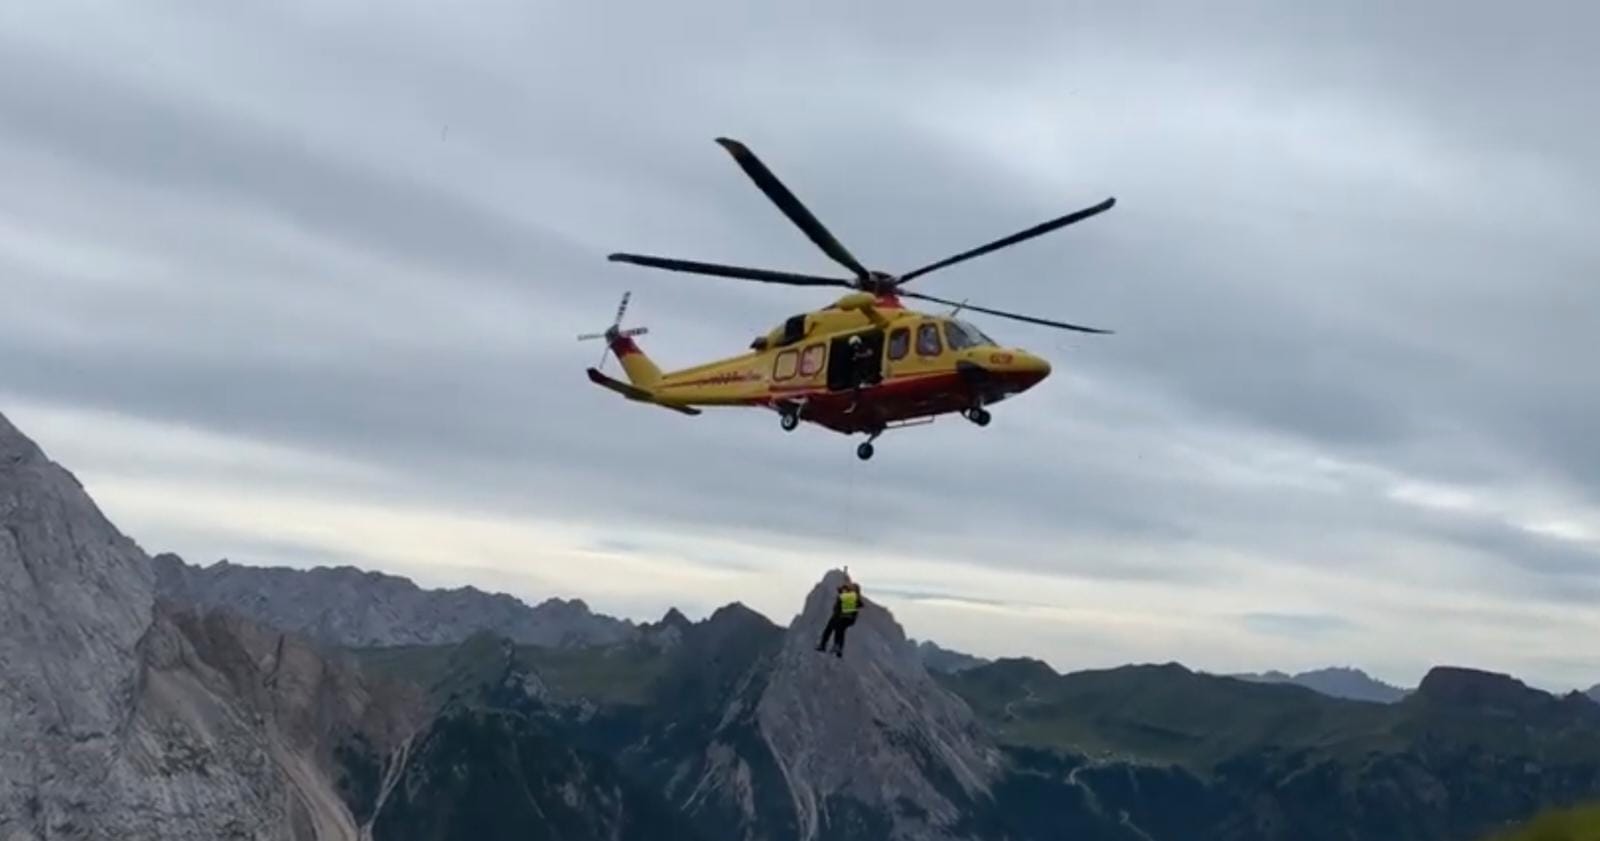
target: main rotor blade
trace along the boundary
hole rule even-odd
[[[1035,324],[1095,334],[1109,334],[1113,331],[1089,327],[987,308],[967,303],[963,303],[958,305],[964,309]],[[940,303],[957,307],[957,302],[915,292],[898,290],[897,295]]]
[[[1110,209],[1115,203],[1115,198],[1109,198],[1099,204],[1040,224],[1020,232],[920,268],[899,277],[899,282],[904,283],[924,274],[1009,246],[1091,217]]]
[[[834,286],[854,288],[855,284],[848,280],[777,271],[624,253],[609,254],[608,260],[674,271],[801,286]]]
[[[858,278],[867,279],[870,273],[820,222],[743,143],[729,138],[717,138],[716,142],[727,150],[744,171],[779,209],[817,245],[834,260],[854,272]]]

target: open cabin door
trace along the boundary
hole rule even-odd
[[[873,329],[852,334],[837,336],[830,341],[827,378],[829,391],[842,391],[854,389],[858,383],[863,386],[874,385],[882,380],[884,333],[881,329]],[[864,359],[859,360],[853,355],[849,340],[851,335],[860,336]]]

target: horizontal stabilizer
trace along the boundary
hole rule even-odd
[[[644,389],[608,377],[595,368],[588,368],[587,372],[590,380],[631,400],[653,404],[688,415],[698,415],[702,413],[700,409],[663,403],[655,399],[652,394]]]

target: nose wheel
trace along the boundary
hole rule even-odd
[[[780,414],[780,422],[781,428],[785,431],[792,431],[796,429],[799,423],[799,418],[797,412],[786,411]]]
[[[971,409],[966,410],[965,415],[968,420],[981,427],[988,425],[992,419],[990,413],[985,409],[980,407],[976,407]]]
[[[873,441],[883,433],[881,429],[871,433],[866,441],[858,445],[856,453],[859,459],[865,461],[871,459],[874,453]]]

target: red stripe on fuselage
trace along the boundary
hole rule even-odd
[[[807,387],[773,388],[766,399],[758,398],[748,401],[754,405],[769,405],[803,399],[802,418],[841,433],[866,432],[885,424],[961,411],[973,405],[973,390],[960,373],[946,371],[895,378],[863,389],[856,411],[848,411],[853,399],[851,391],[832,392],[824,388]],[[991,403],[1026,390],[1044,379],[1042,375],[1023,372],[994,372],[991,381],[1000,391],[986,398]]]

